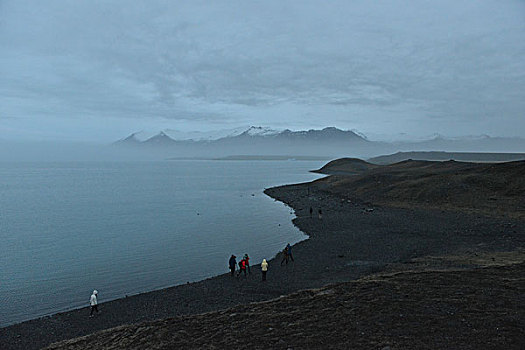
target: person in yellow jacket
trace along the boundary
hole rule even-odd
[[[261,262],[262,277],[262,281],[266,281],[266,275],[268,268],[268,264],[266,260],[267,259],[263,259],[262,264]]]

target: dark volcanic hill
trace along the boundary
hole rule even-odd
[[[317,173],[334,175],[338,174],[347,175],[354,175],[358,174],[377,168],[378,166],[360,159],[354,158],[342,158],[331,161],[321,168],[322,169],[311,171]]]
[[[507,215],[525,218],[525,161],[501,163],[472,163],[451,161],[439,162],[409,160],[389,165],[380,166],[367,163],[359,163],[354,159],[343,159],[328,164],[317,172],[333,175],[316,181],[315,185],[330,193],[347,198],[357,198],[361,200],[380,204],[400,206],[420,206],[444,209],[459,209],[479,211],[491,215]]]
[[[399,152],[394,154],[375,157],[369,159],[368,161],[374,164],[391,164],[407,160],[418,160],[441,161],[453,160],[471,162],[507,162],[512,161],[525,160],[525,153],[501,153],[457,152],[442,152],[431,151],[427,152]]]

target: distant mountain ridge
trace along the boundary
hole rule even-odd
[[[236,129],[217,134],[213,137],[209,136],[205,137],[176,139],[172,132],[165,130],[143,139],[144,132],[136,132],[114,143],[116,146],[136,149],[153,151],[168,157],[187,156],[204,157],[218,157],[236,155],[284,155],[293,154],[299,156],[337,156],[348,150],[374,147],[377,145],[352,131],[346,131],[333,127],[329,127],[319,130],[312,129],[303,131],[281,130],[257,126],[252,126],[242,130]],[[199,137],[205,134],[194,133]]]
[[[224,137],[235,136],[247,131],[248,127],[239,127],[241,128],[226,129],[207,131],[198,131],[184,132],[173,129],[165,129],[156,132],[152,131],[144,130],[134,132],[125,138],[118,141],[116,143],[120,141],[131,141],[143,142],[162,133],[166,135],[170,138],[177,141],[196,141],[215,140]]]
[[[369,140],[363,135],[355,131],[339,129],[335,127],[326,127],[322,129],[316,129],[293,131],[288,129],[282,130],[258,126],[248,127],[207,132],[198,132],[185,133],[169,129],[163,130],[155,134],[142,131],[133,133],[113,144],[119,147],[145,151],[163,157],[221,157],[239,155],[251,155],[264,156],[285,155],[335,157],[371,157],[398,152],[415,151],[484,152],[512,152],[516,153],[525,152],[525,140],[520,138],[491,137],[487,135],[449,138],[436,134],[432,139],[409,142],[386,142]]]
[[[181,137],[182,133],[175,130],[166,129],[154,134],[141,131],[135,132],[124,138],[114,143],[116,144],[129,143],[146,143],[151,142],[158,143],[158,140],[166,140],[161,142],[176,141],[215,141],[226,138],[245,137],[274,137],[287,138],[289,137],[298,139],[311,137],[314,138],[328,138],[341,137],[345,138],[349,137],[358,140],[366,141],[365,137],[353,131],[346,131],[333,127],[327,127],[320,130],[312,129],[304,131],[279,130],[266,127],[254,126],[250,126],[249,128],[240,130],[240,129],[223,130],[223,133],[216,132],[214,138],[213,133],[195,132],[186,134],[186,136]],[[174,137],[173,133],[179,133]]]

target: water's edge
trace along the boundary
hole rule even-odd
[[[156,289],[154,289],[134,294],[130,294],[123,297],[118,297],[105,300],[98,305],[103,305],[107,303],[115,302],[156,293],[182,286],[190,286],[195,285],[207,280],[217,279],[229,275],[227,271],[226,273],[216,274],[211,275],[191,281],[185,283],[183,282]],[[31,318],[10,324],[1,326],[0,329],[4,329],[17,326],[28,323],[37,322],[45,319],[52,318],[55,316],[79,311],[90,307],[88,306],[77,307],[73,306],[73,307],[52,312],[35,318]],[[299,243],[309,239],[309,234],[300,229],[294,222],[297,217],[295,209],[286,203],[267,193],[265,191],[285,186],[287,185],[281,185],[262,190],[263,194],[283,206],[292,213],[290,218],[293,225],[304,237],[300,240],[292,244],[292,248]],[[273,254],[271,259],[267,259],[268,263],[272,263],[276,261],[277,255],[281,252],[281,248]]]

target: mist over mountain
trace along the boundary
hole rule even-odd
[[[438,151],[461,152],[525,152],[525,140],[521,138],[514,138],[492,137],[486,135],[449,138],[439,135],[427,140],[386,142],[368,140],[366,136],[355,131],[343,130],[333,127],[300,131],[280,130],[264,127],[251,126],[245,129],[237,129],[202,137],[205,133],[194,132],[192,136],[171,130],[165,130],[145,138],[143,133],[134,133],[114,143],[116,147],[143,150],[147,150],[153,154],[165,157],[217,157],[237,155],[269,155],[324,156],[330,158],[348,156],[365,158],[402,151]]]
[[[458,137],[449,138],[441,135],[437,135],[431,139],[412,142],[394,142],[393,145],[398,147],[400,151],[440,151],[463,152],[525,152],[525,139],[516,137],[492,137],[487,135]]]
[[[282,131],[269,128],[251,126],[241,132],[232,133],[228,136],[204,140],[186,139],[180,140],[169,136],[164,130],[149,138],[141,141],[135,133],[113,144],[120,147],[142,149],[147,149],[158,154],[175,157],[214,157],[236,155],[296,155],[319,156],[339,156],[351,152],[361,155],[375,154],[383,143],[371,142],[352,131],[345,131],[332,127],[328,127],[321,130],[293,131],[287,129]]]

